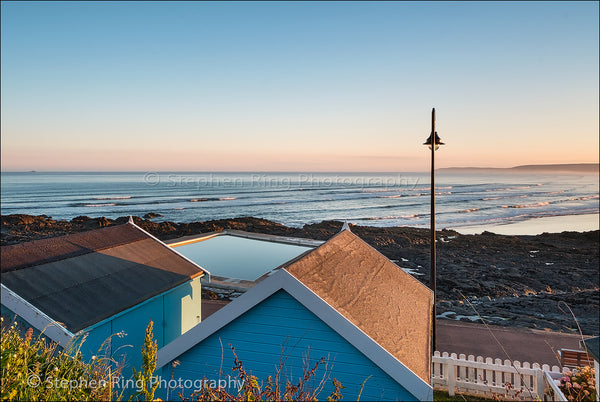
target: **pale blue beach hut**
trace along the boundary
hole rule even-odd
[[[141,348],[147,323],[154,320],[154,334],[159,347],[167,344],[199,323],[201,319],[201,279],[208,275],[206,271],[130,221],[126,224],[58,237],[1,247],[2,315],[11,319],[16,315],[27,327],[32,327],[64,347],[86,335],[82,348],[84,358],[96,355],[103,342],[118,332],[124,336],[113,336],[106,353],[130,366],[141,367]]]

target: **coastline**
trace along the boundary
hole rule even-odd
[[[565,231],[582,232],[599,230],[600,226],[600,213],[594,214],[570,215],[533,218],[522,221],[495,224],[491,225],[461,226],[448,228],[463,234],[480,234],[486,231],[503,235],[536,235],[544,233],[559,233]]]
[[[456,231],[444,229],[437,232],[438,252],[438,319],[481,323],[480,315],[488,324],[577,333],[577,323],[561,303],[568,303],[585,335],[598,335],[598,310],[600,306],[599,251],[599,231],[550,233],[535,235],[503,235],[486,232],[479,234],[462,234]],[[186,223],[160,222],[133,217],[135,223],[162,241],[195,234],[232,229],[267,234],[327,240],[340,231],[343,222],[326,221],[297,228],[262,219],[250,217]],[[430,234],[428,229],[406,227],[381,227],[351,225],[351,230],[376,249],[424,284],[428,285],[430,259],[429,241]],[[53,219],[47,216],[15,215],[2,215],[1,220],[1,242],[3,246],[41,238],[57,236],[125,223],[130,218],[125,216],[117,219],[80,217],[67,221]]]
[[[56,218],[71,220],[79,216],[102,216],[113,219],[126,215],[143,215],[149,211],[163,215],[156,220],[185,223],[201,220],[216,220],[226,217],[259,216],[288,226],[301,227],[307,223],[317,223],[328,220],[348,221],[355,224],[382,227],[406,226],[429,228],[429,175],[422,173],[252,173],[159,173],[155,172],[78,174],[68,173],[53,174],[40,172],[7,174],[2,176],[2,214],[50,214]],[[460,226],[487,225],[556,216],[598,213],[598,175],[516,174],[509,171],[498,175],[480,173],[440,174],[436,202],[436,223],[439,228],[456,228]]]

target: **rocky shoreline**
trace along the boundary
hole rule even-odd
[[[444,318],[481,323],[480,316],[489,324],[553,330],[572,333],[577,331],[576,317],[583,333],[587,335],[598,335],[600,295],[599,258],[600,231],[549,233],[534,236],[506,236],[485,232],[479,235],[462,235],[450,229],[437,232],[438,272],[438,314]],[[146,219],[134,217],[135,223],[162,240],[206,232],[233,229],[261,233],[327,240],[340,230],[342,223],[334,221],[327,221],[298,228],[291,228],[271,221],[251,217],[187,223],[155,222],[156,215],[148,215]],[[351,225],[351,230],[386,256],[427,285],[429,276],[429,230],[401,226],[382,228]],[[4,215],[1,219],[1,246],[126,223],[128,216],[117,219],[78,217],[69,221],[55,220],[48,216]]]

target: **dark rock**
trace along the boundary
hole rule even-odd
[[[437,298],[445,302],[439,306],[445,311],[453,311],[459,315],[474,315],[473,307],[483,316],[508,318],[508,320],[494,319],[499,325],[546,328],[570,332],[577,326],[565,303],[569,305],[585,334],[598,335],[598,312],[600,304],[599,251],[600,231],[549,233],[533,236],[505,236],[486,232],[480,235],[460,235],[452,231],[440,231],[437,236],[457,236],[448,242],[438,242],[437,283]],[[133,217],[135,223],[160,239],[171,239],[183,236],[230,229],[269,234],[327,240],[340,231],[342,222],[328,221],[292,228],[264,219],[249,217],[187,223],[153,222],[149,212],[143,218]],[[428,286],[430,261],[429,248],[430,233],[428,229],[404,227],[375,227],[351,225],[352,231],[387,257],[394,260],[409,259],[399,264],[403,267],[417,269],[426,275],[416,277]],[[115,219],[80,216],[69,221],[53,220],[49,216],[5,215],[1,217],[1,245],[6,245],[126,223],[130,217],[122,217]],[[470,298],[476,295],[478,303],[471,306],[463,300],[463,295]]]
[[[20,214],[16,214],[14,215],[2,216],[2,225],[30,225],[38,223],[43,222],[47,219],[46,215],[39,216],[35,216]]]
[[[151,213],[147,213],[142,217],[145,219],[154,219],[159,217],[163,217],[163,215],[158,213],[150,212]]]

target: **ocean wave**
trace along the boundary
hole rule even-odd
[[[417,214],[411,214],[409,215],[403,215],[395,216],[397,215],[391,216],[373,217],[361,218],[358,220],[381,220],[402,219],[419,219],[419,215]]]
[[[524,208],[533,208],[537,207],[550,205],[550,202],[538,202],[540,203],[531,204],[527,204],[509,205],[502,205],[502,208],[517,208],[515,209]]]
[[[477,211],[479,211],[479,208],[470,208],[472,209],[468,209],[457,211],[460,213],[469,213]]]
[[[218,198],[214,197],[216,198],[197,198],[191,199],[188,201],[193,202],[198,202],[217,201],[224,201],[235,200],[238,198],[236,197],[224,197]]]
[[[200,202],[213,201],[217,201],[220,199],[216,198],[193,198],[195,199],[190,199],[189,202]]]
[[[105,197],[95,197],[92,199],[97,200],[115,200],[126,199],[130,199],[133,197],[131,196],[107,196]]]
[[[498,200],[502,199],[521,198],[526,198],[530,196],[531,195],[525,194],[523,195],[514,195],[506,196],[490,197],[486,197],[479,199],[482,201]]]
[[[398,194],[396,195],[392,195],[378,196],[378,198],[400,198],[404,196],[402,194]]]
[[[510,187],[504,188],[488,189],[484,190],[487,192],[506,191],[522,190],[526,189],[530,189],[532,187],[531,185],[528,185],[524,186]],[[533,186],[540,186],[542,184],[537,184]]]
[[[373,193],[384,192],[388,192],[391,190],[387,188],[383,188],[381,189],[376,189],[360,190],[361,193]]]
[[[430,191],[431,189],[431,187],[426,187],[428,188],[417,188],[409,189],[409,191]],[[435,189],[438,190],[448,190],[453,188],[453,186],[439,187],[436,186]]]
[[[101,204],[86,204],[83,206],[88,207],[100,207],[113,206],[117,205],[114,203],[105,203]]]
[[[597,195],[578,197],[570,198],[566,201],[584,201],[588,200],[595,199],[599,198],[600,196],[599,194],[595,194]]]

